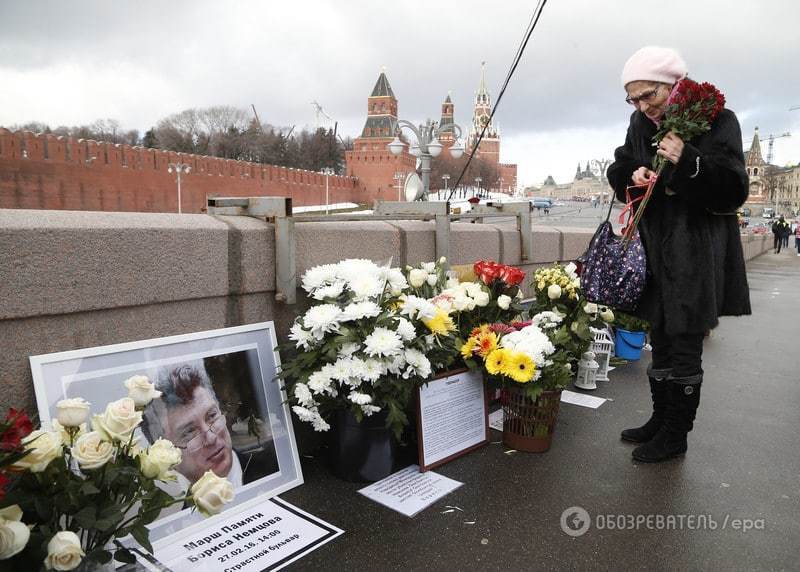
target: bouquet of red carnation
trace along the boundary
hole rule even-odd
[[[521,269],[491,261],[481,260],[474,263],[473,270],[476,276],[485,284],[490,287],[494,286],[496,281],[500,280],[503,284],[505,288],[511,288],[518,285],[523,281],[525,274]]]
[[[725,106],[725,97],[715,86],[707,82],[699,83],[686,77],[675,84],[667,101],[667,109],[653,140],[656,146],[671,131],[685,142],[711,129],[712,123]],[[653,161],[653,167],[656,171],[655,176],[651,177],[633,218],[625,228],[623,235],[623,244],[628,244],[632,238],[652,193],[655,185],[667,162],[665,158],[656,154]],[[630,204],[626,211],[630,214]]]

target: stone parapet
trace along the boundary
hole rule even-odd
[[[9,406],[35,407],[28,356],[138,340],[270,320],[274,320],[281,335],[306,303],[288,306],[275,302],[275,241],[273,224],[250,217],[0,209],[0,293],[4,302],[0,308],[0,339],[4,340],[0,360],[0,412]],[[313,266],[356,256],[401,266],[434,259],[434,223],[420,221],[296,223],[296,260],[298,276]],[[592,235],[591,229],[533,226],[533,260],[522,265],[519,235],[511,226],[454,222],[451,226],[451,263],[468,264],[478,259],[493,259],[531,270],[543,264],[573,259],[584,251]],[[771,249],[771,236],[745,235],[742,240],[747,260]]]

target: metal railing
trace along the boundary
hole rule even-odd
[[[295,223],[371,221],[389,221],[412,220],[435,222],[435,251],[437,259],[443,256],[450,261],[450,223],[454,220],[472,220],[482,223],[484,219],[514,216],[516,220],[516,228],[520,235],[522,261],[532,261],[531,204],[527,201],[509,203],[491,202],[473,206],[468,213],[451,212],[449,202],[404,202],[376,201],[375,208],[372,214],[362,215],[351,213],[323,215],[293,215],[291,199],[283,197],[216,197],[207,199],[207,212],[211,215],[249,216],[264,219],[275,224],[276,288],[275,300],[289,304],[296,303],[297,280],[295,255],[296,248]]]

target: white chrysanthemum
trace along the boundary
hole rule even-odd
[[[294,387],[294,396],[297,400],[299,405],[306,407],[310,407],[316,405],[312,394],[307,385],[302,383],[297,383]]]
[[[453,309],[459,312],[466,311],[472,311],[475,307],[475,303],[474,299],[464,294],[460,294],[452,298],[452,303]]]
[[[373,358],[364,359],[364,367],[362,375],[364,380],[373,383],[379,379],[382,376],[386,374],[387,368],[383,361]]]
[[[306,313],[303,318],[303,325],[310,330],[313,337],[318,340],[322,339],[326,333],[338,331],[341,312],[338,306],[334,304],[321,304],[323,305],[312,306]]]
[[[311,296],[317,300],[323,300],[327,298],[336,298],[341,295],[344,290],[345,284],[343,281],[335,281],[333,284],[316,288]]]
[[[315,394],[330,393],[332,388],[332,378],[329,369],[324,367],[320,370],[315,372],[310,375],[306,386]]]
[[[381,407],[369,404],[366,404],[361,406],[362,411],[364,416],[368,417],[375,413],[381,411]]]
[[[408,283],[400,268],[391,268],[381,267],[379,275],[379,278],[388,284],[390,292],[393,296],[398,296],[408,287]]]
[[[354,302],[347,305],[342,311],[342,316],[341,321],[349,321],[358,320],[370,317],[375,317],[379,315],[381,311],[380,307],[375,302],[369,301],[364,301],[362,302]]]
[[[441,294],[432,299],[431,302],[438,308],[449,314],[455,309],[453,302],[453,298],[448,295]]]
[[[413,376],[418,376],[422,378],[428,378],[431,374],[431,365],[424,353],[416,349],[410,348],[405,351],[404,356],[406,360],[406,368],[402,375],[403,379],[407,379]]]
[[[330,430],[330,425],[321,417],[316,407],[310,408],[299,406],[293,406],[292,409],[297,414],[298,418],[302,421],[311,423],[315,431],[322,432]]]
[[[318,288],[328,285],[336,280],[337,272],[337,265],[331,264],[327,264],[314,267],[306,271],[302,279],[302,287],[309,293]]]
[[[338,381],[343,382],[347,381],[353,374],[352,367],[352,357],[345,358],[339,358],[335,363],[331,364],[330,375],[331,378]]]
[[[369,275],[362,275],[355,278],[349,282],[348,286],[353,294],[353,299],[357,301],[367,300],[371,298],[378,298],[384,290],[384,284],[377,276]]]
[[[348,399],[352,402],[359,405],[364,405],[372,403],[372,397],[366,394],[353,391],[348,395]]]
[[[412,323],[406,319],[401,317],[396,318],[398,325],[396,330],[402,340],[406,341],[410,341],[416,338],[416,330]]]
[[[563,320],[562,316],[550,311],[543,311],[532,317],[532,324],[538,326],[543,329],[549,329],[557,327]]]
[[[506,348],[525,353],[537,364],[543,364],[546,357],[554,352],[555,348],[547,336],[537,326],[531,325],[519,331],[504,335],[500,342],[500,346]]]
[[[351,356],[348,360],[350,375],[348,379],[343,382],[352,387],[357,387],[361,385],[361,383],[365,376],[366,369],[364,360],[361,359],[355,356]]]
[[[342,345],[338,352],[338,357],[342,358],[343,357],[348,357],[352,355],[361,348],[360,343],[351,342]]]
[[[387,371],[395,375],[400,375],[405,364],[405,357],[403,353],[393,356],[391,360],[386,363]]]
[[[312,334],[308,331],[304,330],[299,322],[297,322],[290,328],[289,339],[295,342],[298,349],[302,347],[305,351],[310,349],[314,341]]]
[[[396,355],[403,350],[403,342],[398,333],[383,327],[378,327],[364,339],[365,354],[375,357],[390,356]]]
[[[401,296],[402,306],[400,313],[413,319],[423,320],[424,319],[431,319],[435,317],[437,310],[436,306],[431,302],[423,298],[412,295]]]
[[[347,259],[340,262],[336,265],[336,272],[337,276],[349,282],[353,280],[358,276],[369,275],[377,278],[380,274],[381,268],[371,260],[365,259]]]

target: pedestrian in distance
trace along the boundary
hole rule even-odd
[[[800,256],[800,219],[796,222],[794,235],[795,241],[795,245],[797,252],[797,256]]]
[[[626,63],[621,76],[627,102],[634,107],[624,144],[615,150],[615,160],[606,173],[618,199],[626,201],[626,189],[632,185],[646,186],[655,173],[651,168],[655,153],[668,161],[656,182],[652,196],[638,227],[647,258],[647,283],[635,313],[651,323],[652,364],[647,368],[654,413],[643,426],[622,431],[621,439],[640,444],[631,454],[637,462],[660,462],[687,452],[687,433],[693,429],[703,381],[702,357],[704,334],[717,326],[719,316],[751,314],[749,291],[736,212],[749,195],[739,122],[732,111],[722,108],[707,132],[685,141],[670,131],[655,148],[652,140],[666,112],[671,92],[687,74],[687,64],[674,49],[650,46],[638,50]],[[634,198],[644,193],[644,188],[632,189]]]
[[[788,242],[788,237],[790,230],[789,224],[785,220],[784,216],[780,215],[779,220],[772,224],[772,232],[774,236],[773,246],[774,244],[774,254],[779,254],[784,243],[784,237],[786,237]]]

